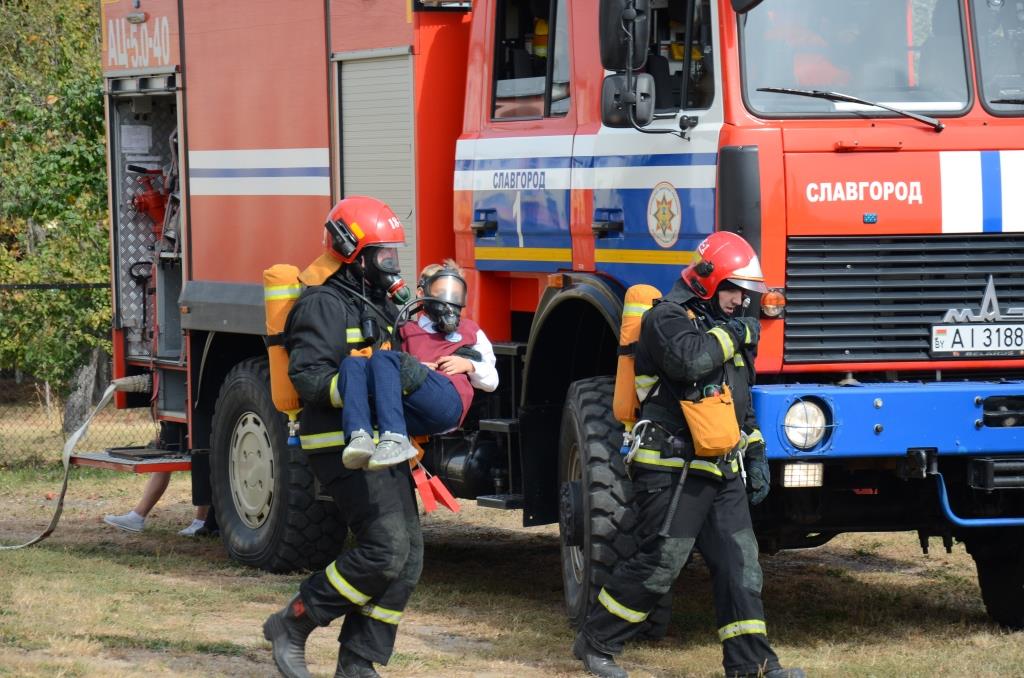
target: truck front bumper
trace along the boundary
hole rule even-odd
[[[1024,402],[1024,381],[988,382],[880,383],[843,386],[812,384],[763,385],[754,387],[754,406],[770,460],[819,460],[874,457],[903,457],[910,449],[927,448],[941,456],[952,455],[970,456],[1024,453],[1024,413],[1014,416]],[[794,445],[787,433],[786,414],[801,401],[808,401],[821,408],[825,415],[825,432],[821,441],[809,449],[802,449]]]

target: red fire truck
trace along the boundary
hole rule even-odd
[[[497,509],[521,509],[524,526],[561,522],[566,604],[575,623],[614,561],[630,549],[629,485],[620,456],[621,430],[610,411],[624,289],[642,281],[667,291],[701,239],[715,229],[739,232],[758,248],[771,291],[751,305],[762,317],[756,404],[772,464],[773,492],[753,513],[765,550],[817,546],[847,531],[916,531],[921,540],[963,541],[974,558],[988,612],[1004,625],[1024,626],[1024,190],[1024,4],[1011,0],[504,0],[446,1],[102,0],[109,162],[116,375],[151,374],[151,393],[119,395],[121,407],[152,406],[168,445],[209,464],[224,543],[234,559],[273,571],[318,566],[334,555],[345,534],[331,505],[322,501],[300,450],[287,444],[285,418],[273,408],[267,383],[262,271],[275,263],[307,264],[319,254],[325,213],[338,197],[365,193],[386,200],[407,225],[404,272],[451,255],[468,271],[471,314],[497,342],[502,386],[477,404],[463,431],[431,439],[424,462],[460,496]],[[162,225],[138,201],[144,175],[167,202]],[[158,459],[136,468],[187,468],[188,461]]]

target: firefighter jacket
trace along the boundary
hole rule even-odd
[[[732,392],[739,427],[754,440],[760,439],[752,407],[751,390],[754,376],[752,359],[722,326],[725,319],[713,317],[711,304],[696,297],[682,280],[678,280],[669,293],[655,303],[652,309],[644,314],[636,352],[636,384],[642,405],[640,419],[650,419],[654,425],[646,427],[633,463],[640,468],[665,472],[680,471],[686,457],[691,459],[691,472],[706,474],[722,480],[739,474],[739,462],[733,454],[722,458],[693,457],[694,445],[679,403],[680,399],[699,400],[706,388],[727,383]],[[645,474],[649,483],[668,483],[670,477],[657,479]],[[674,447],[669,435],[677,439]]]
[[[303,406],[299,419],[299,443],[306,453],[340,453],[345,444],[340,411],[342,403],[338,382],[339,364],[351,351],[379,346],[388,330],[384,321],[374,314],[379,329],[377,338],[364,337],[361,322],[362,316],[374,313],[364,309],[366,303],[344,287],[343,280],[358,289],[359,284],[345,266],[320,285],[306,287],[288,316],[285,328],[285,346],[289,353],[289,376],[301,398]],[[396,315],[394,305],[382,298],[375,306],[382,310],[392,324]]]

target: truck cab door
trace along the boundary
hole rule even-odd
[[[494,0],[484,39],[489,46],[489,64],[480,69],[490,80],[490,98],[484,109],[478,137],[459,141],[456,164],[456,193],[471,191],[472,225],[475,265],[478,270],[543,272],[571,268],[572,260],[570,229],[570,169],[576,120],[570,90],[568,7],[567,0]]]
[[[646,134],[633,129],[614,129],[602,126],[595,135],[581,135],[576,138],[573,189],[593,191],[594,267],[628,285],[648,282],[667,292],[691,258],[697,243],[714,229],[716,164],[723,113],[717,2],[697,0],[693,7],[692,64],[685,103],[682,98],[685,16],[678,16],[689,3],[680,1],[651,11],[653,48],[648,55],[646,69],[654,78],[656,118],[646,130],[680,130],[680,118],[687,116],[696,123],[685,132],[685,139],[669,134]]]

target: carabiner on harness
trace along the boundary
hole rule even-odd
[[[623,435],[623,445],[619,452],[624,456],[624,463],[628,466],[632,462],[640,448],[648,427],[655,424],[650,420],[645,419],[636,422],[630,431],[625,431]]]

